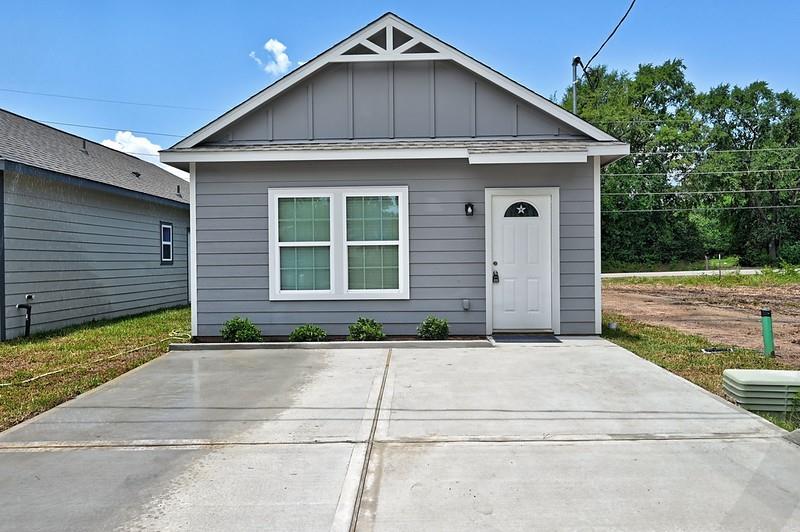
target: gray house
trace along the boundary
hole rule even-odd
[[[196,258],[192,265],[193,335],[217,336],[222,323],[236,313],[252,318],[268,336],[284,336],[301,323],[316,323],[338,336],[361,314],[383,321],[388,334],[409,335],[428,313],[448,318],[452,334],[474,335],[505,331],[549,331],[559,334],[592,334],[600,332],[600,167],[628,153],[629,147],[546,99],[389,12],[162,153],[162,161],[190,171],[192,236]]]
[[[6,111],[0,110],[0,252],[0,295],[4,303],[0,308],[0,338],[9,339],[24,334],[28,304],[31,308],[31,330],[37,332],[83,322],[188,304],[188,184],[178,177],[148,162]]]

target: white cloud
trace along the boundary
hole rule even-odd
[[[259,57],[257,56],[255,51],[251,51],[248,56],[255,61],[257,65],[261,68],[263,68],[263,63]]]
[[[292,62],[286,52],[286,46],[281,42],[271,37],[263,46],[264,49],[272,58],[264,62],[253,50],[248,55],[257,65],[261,69],[270,74],[276,76],[284,74],[290,70]]]
[[[152,142],[147,137],[140,137],[135,135],[129,131],[117,131],[113,140],[107,138],[101,142],[102,145],[134,156],[143,160],[153,163],[167,171],[187,181],[189,177],[187,173],[162,163],[159,160],[158,153],[162,148],[161,146]]]

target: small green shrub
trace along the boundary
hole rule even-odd
[[[421,322],[417,329],[417,335],[420,339],[429,340],[446,340],[449,335],[449,329],[448,320],[431,315],[429,315]]]
[[[349,325],[349,331],[348,340],[357,341],[369,341],[382,340],[386,337],[383,331],[383,325],[373,319],[364,317],[362,316],[357,319],[355,323]]]
[[[289,336],[289,342],[321,342],[327,340],[327,334],[324,329],[319,326],[312,324],[305,324],[298,327],[291,332]]]
[[[221,335],[226,342],[232,342],[236,343],[247,342],[258,342],[262,340],[261,330],[248,319],[235,316],[224,323],[220,331]]]

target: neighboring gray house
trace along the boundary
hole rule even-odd
[[[301,323],[316,323],[338,336],[361,314],[383,321],[387,334],[410,335],[428,313],[448,318],[452,334],[475,335],[503,331],[551,331],[557,334],[592,334],[600,332],[600,167],[628,153],[629,147],[546,99],[397,17],[388,13],[162,153],[162,161],[190,171],[192,240],[196,239],[194,268],[192,334],[202,337],[217,336],[222,323],[236,313],[253,319],[267,336],[284,336]]]
[[[0,338],[9,339],[24,334],[26,310],[16,305],[32,303],[31,331],[42,331],[82,322],[188,304],[188,183],[157,166],[123,153],[0,109],[0,243],[0,299]]]

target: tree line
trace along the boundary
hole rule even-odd
[[[742,87],[723,84],[702,93],[686,79],[684,62],[678,58],[659,65],[643,64],[632,74],[601,67],[591,70],[578,84],[578,115],[631,145],[631,155],[604,168],[602,180],[602,255],[605,269],[616,269],[630,263],[662,264],[700,260],[709,254],[737,255],[743,265],[765,265],[783,261],[800,264],[800,100],[789,91],[775,92],[762,80]],[[571,90],[567,90],[561,102],[565,108],[572,109]]]

